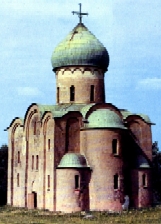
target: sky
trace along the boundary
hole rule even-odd
[[[101,41],[108,51],[110,56],[110,63],[108,71],[105,76],[106,101],[113,104],[121,109],[127,109],[134,113],[140,113],[147,114],[155,125],[152,126],[152,130],[153,142],[157,141],[161,151],[161,104],[160,106],[161,95],[161,1],[157,0],[153,1],[149,0],[102,0],[98,1],[92,0],[82,0],[82,11],[90,14],[83,17],[83,22],[94,35]],[[54,49],[60,41],[64,39],[69,32],[76,26],[79,20],[77,16],[72,14],[71,11],[78,11],[79,7],[78,2],[74,0],[59,0],[55,1],[49,0],[0,0],[0,88],[1,92],[0,127],[0,145],[4,144],[8,144],[8,132],[4,131],[15,117],[24,117],[26,110],[32,103],[47,104],[55,104],[55,98],[56,96],[55,75],[52,70],[51,61],[51,56]]]

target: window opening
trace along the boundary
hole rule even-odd
[[[50,175],[48,175],[48,189],[50,189]]]
[[[143,174],[142,177],[142,183],[143,187],[146,187],[147,185],[147,178],[146,174]]]
[[[75,87],[72,85],[70,88],[70,101],[74,101],[75,99]]]
[[[32,171],[34,168],[34,155],[32,155]]]
[[[75,175],[75,189],[78,189],[79,187],[79,175]]]
[[[59,103],[59,90],[60,90],[58,86],[57,88],[57,103]]]
[[[40,156],[36,155],[36,170],[38,170],[39,166],[39,157]]]
[[[113,139],[112,142],[112,153],[114,154],[118,154],[117,147],[117,139]]]
[[[48,150],[50,150],[50,143],[51,143],[49,138],[48,141]]]
[[[20,151],[18,151],[18,163],[20,163]]]
[[[114,177],[114,189],[118,189],[118,174],[115,174]]]
[[[19,187],[19,172],[17,175],[17,187]]]
[[[64,152],[75,152],[75,153],[79,152],[80,148],[79,150],[80,136],[80,127],[79,120],[76,118],[72,117],[67,120],[66,127],[66,151]]]
[[[90,94],[90,101],[93,102],[94,100],[94,85],[91,85]]]

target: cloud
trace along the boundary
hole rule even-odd
[[[18,87],[17,89],[18,95],[23,96],[38,96],[42,95],[42,93],[38,88],[34,87]]]
[[[137,89],[141,89],[140,88],[148,90],[161,90],[161,78],[153,77],[155,78],[149,78],[143,79],[138,82]]]

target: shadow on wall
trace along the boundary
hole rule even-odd
[[[2,145],[0,148],[0,206],[5,205],[6,205],[7,201],[7,178],[8,162],[8,146],[6,145]]]

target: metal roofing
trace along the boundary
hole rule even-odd
[[[89,128],[113,128],[126,129],[121,118],[117,113],[109,109],[97,109],[97,110],[92,112],[89,116],[88,119],[88,123],[86,127]]]
[[[46,105],[36,104],[34,103],[29,106],[26,112],[24,120],[22,118],[21,120],[22,124],[24,124],[26,119],[27,114],[31,107],[36,105],[37,106],[40,113],[41,118],[48,112],[52,113],[52,118],[61,117],[70,112],[79,112],[81,113],[83,118],[89,119],[87,121],[86,127],[88,128],[96,127],[101,128],[106,127],[126,129],[120,116],[114,111],[106,108],[98,109],[93,109],[88,117],[89,118],[86,117],[88,112],[93,106],[97,105],[96,103],[86,104],[66,104],[50,105]],[[125,110],[120,110],[124,120],[128,117],[133,115],[140,116],[143,120],[149,124],[152,124],[148,116],[143,114],[134,114],[129,111]],[[10,128],[12,124],[17,118],[14,118],[16,119],[13,119],[9,126]]]
[[[87,104],[67,104],[51,105],[43,105],[37,104],[38,107],[42,118],[42,116],[43,116],[45,112],[51,112],[53,117],[61,117],[68,113],[68,112],[73,111],[77,111],[77,112],[81,111],[81,109]]]
[[[91,108],[95,105],[97,104],[95,103],[89,103],[91,104],[86,104],[83,108],[82,106],[81,113],[85,119],[87,113],[90,109]]]
[[[67,37],[61,42],[60,42],[53,52],[51,60],[54,71],[55,70],[60,67],[65,66],[73,66],[77,65],[90,66],[100,67],[106,71],[109,64],[109,57],[108,53],[106,49],[100,41],[86,28],[84,24],[80,23],[67,35]]]
[[[125,110],[120,110],[123,116],[123,119],[127,119],[126,118],[133,115],[140,116],[145,122],[149,124],[153,124],[150,119],[148,115],[142,114],[138,113],[140,114],[129,112],[131,111]]]
[[[86,160],[84,156],[78,153],[68,153],[64,155],[61,160],[59,166],[58,164],[58,168],[85,168],[90,167],[87,164]]]

